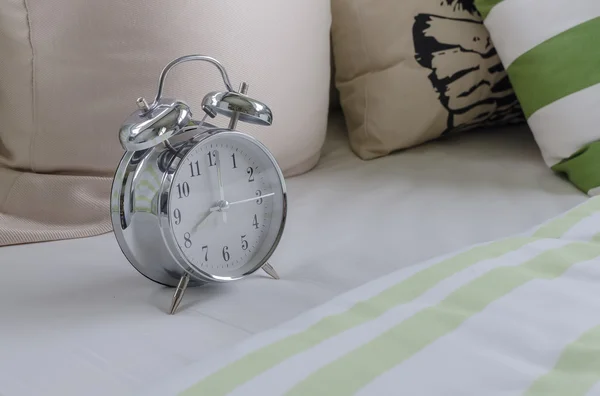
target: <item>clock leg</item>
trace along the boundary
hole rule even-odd
[[[172,315],[175,313],[181,302],[184,294],[187,288],[190,278],[188,273],[185,273],[180,279],[176,289],[174,293],[170,310],[170,314]]]
[[[263,270],[270,276],[274,279],[279,280],[277,279],[281,279],[275,270],[272,265],[270,265],[267,261],[262,267]]]

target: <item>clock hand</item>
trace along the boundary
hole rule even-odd
[[[226,202],[224,196],[224,189],[222,181],[222,176],[220,159],[220,155],[219,151],[215,150],[216,154],[216,162],[218,181],[220,196],[221,203],[222,202]],[[227,215],[223,210],[222,213],[224,223],[227,223]]]
[[[259,196],[255,197],[228,203],[228,206],[244,203],[253,201],[269,197],[275,195],[275,193],[268,193],[270,194],[266,194]]]
[[[196,224],[194,227],[192,227],[191,233],[195,233],[199,227],[203,225],[215,211],[214,212],[212,207]]]
[[[209,210],[213,212],[216,211],[220,211],[224,212],[229,209],[230,206],[249,202],[264,198],[266,198],[274,195],[276,193],[270,193],[268,194],[267,194],[255,197],[237,201],[234,202],[220,201],[225,203],[224,204],[215,206],[210,208]]]

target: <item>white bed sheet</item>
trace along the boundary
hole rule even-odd
[[[151,382],[175,372],[218,347],[243,340],[251,334],[264,331],[365,282],[403,267],[477,243],[522,232],[583,202],[587,197],[546,168],[529,131],[524,127],[486,131],[453,138],[369,162],[360,161],[348,148],[341,117],[334,115],[321,162],[312,172],[288,180],[290,210],[285,235],[271,261],[282,277],[278,282],[258,273],[244,281],[189,290],[177,316],[166,315],[172,290],[155,285],[138,274],[125,260],[111,234],[85,239],[0,248],[0,395],[123,395],[137,392]]]

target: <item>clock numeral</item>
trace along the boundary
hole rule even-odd
[[[184,246],[187,248],[191,248],[192,244],[191,237],[190,233],[185,233],[184,236]]]
[[[248,167],[247,169],[247,173],[249,176],[248,182],[249,180],[249,182],[253,182],[254,181],[254,177],[253,175],[254,171],[252,167]]]
[[[254,225],[255,229],[258,229],[259,228],[259,224],[257,219],[257,215],[255,213],[253,221],[253,227]]]
[[[218,155],[217,150],[215,150],[211,152],[206,153],[209,159],[209,167],[215,166],[216,162],[213,162],[213,158],[215,158],[216,160],[217,153]]]
[[[200,167],[199,161],[194,161],[196,162],[192,163],[189,164],[191,173],[191,177],[201,176]]]
[[[178,225],[181,223],[181,213],[179,209],[175,209],[174,212],[175,224]]]
[[[235,156],[235,153],[234,153],[230,156],[232,157],[233,165],[233,169],[236,169],[237,168]]]
[[[202,250],[205,254],[204,260],[205,262],[208,261],[208,256],[207,258],[208,252],[208,247],[209,246],[206,245],[202,246]]]
[[[241,238],[242,250],[247,250],[248,248],[248,242],[249,241],[245,240],[246,235],[242,235]]]
[[[263,198],[258,198],[260,199],[256,199],[258,200],[256,201],[258,205],[261,205],[263,201]],[[262,194],[261,190],[257,190],[255,194],[260,197]]]
[[[180,199],[184,197],[188,197],[190,193],[190,188],[188,183],[186,182],[185,181],[182,185],[181,183],[177,184],[177,186],[178,194]]]
[[[228,251],[228,246],[224,246],[223,251],[222,249],[222,254],[223,258],[226,262],[229,261],[230,257],[230,255]]]

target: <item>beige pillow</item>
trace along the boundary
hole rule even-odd
[[[239,123],[239,127],[256,136],[272,150],[287,177],[309,171],[318,161],[325,135],[330,83],[330,63],[329,40],[331,16],[329,3],[319,0],[267,0],[218,2],[206,0],[180,3],[134,0],[127,1],[27,0],[4,0],[0,9],[0,210],[0,245],[86,236],[110,231],[109,212],[110,180],[122,154],[117,135],[120,125],[134,109],[137,96],[154,97],[160,71],[171,59],[188,54],[205,54],[217,58],[224,64],[235,88],[244,79],[251,85],[248,94],[271,105],[274,115],[273,127],[261,127]],[[200,100],[207,91],[224,89],[220,74],[211,64],[191,62],[178,66],[168,77],[164,95],[186,99],[200,118]]]
[[[362,159],[372,159],[437,138],[447,133],[507,122],[523,122],[523,117],[519,105],[493,45],[472,0],[366,0],[360,1],[332,0],[332,39],[336,70],[336,85],[340,93],[340,102],[345,114],[352,148]]]

